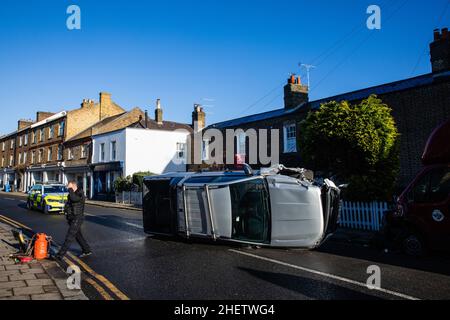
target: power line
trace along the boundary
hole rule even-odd
[[[361,23],[358,23],[355,27],[351,29],[351,31],[333,43],[333,44],[312,60],[312,64],[316,64],[316,66],[319,66],[331,57],[335,53],[344,45],[346,44],[346,40],[352,37],[355,32],[358,34],[365,29],[365,26],[361,28]],[[284,81],[279,85],[278,85],[272,89],[266,94],[247,107],[239,113],[236,117],[238,117],[244,114],[252,109],[265,99],[271,95],[274,91],[279,89],[284,83]],[[396,2],[393,1],[389,1],[385,4],[381,5],[388,8]],[[269,101],[263,108],[272,102],[282,94],[278,94],[276,97]],[[317,63],[315,62],[320,61]]]
[[[346,63],[348,59],[356,53],[364,43],[365,43],[371,38],[375,35],[375,32],[372,32],[365,38],[343,59],[321,79],[310,91],[311,92],[315,90],[318,87],[333,73],[341,66],[345,63]],[[385,21],[390,21],[390,20],[408,1],[409,0],[405,0],[399,7],[395,9],[392,13]]]

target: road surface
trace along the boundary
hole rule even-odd
[[[86,205],[86,221],[82,229],[95,254],[82,260],[84,264],[76,261],[86,273],[83,284],[88,296],[93,299],[200,299],[217,300],[240,299],[251,300],[288,299],[450,299],[450,260],[448,256],[433,256],[418,260],[401,254],[387,253],[359,245],[330,241],[317,251],[260,249],[178,241],[148,237],[143,231],[140,211],[113,209]],[[52,236],[55,242],[61,244],[64,239],[67,226],[64,215],[46,215],[37,211],[27,211],[25,198],[0,192],[0,220],[19,223],[37,232],[43,232]],[[381,289],[371,290],[366,287],[368,266],[377,265],[381,271]],[[74,255],[79,254],[79,248],[75,242],[71,250]]]

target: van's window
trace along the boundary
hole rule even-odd
[[[445,169],[438,170],[432,173],[431,177],[429,195],[429,202],[442,202],[446,200],[449,196],[450,192],[450,168],[443,168]]]
[[[408,196],[408,200],[412,202],[421,203],[426,202],[427,198],[428,188],[429,190],[430,177],[430,173],[427,173],[419,179],[417,183],[416,183],[411,191]]]
[[[408,196],[408,200],[418,203],[427,203],[442,202],[446,200],[449,196],[450,192],[450,168],[440,168],[431,171],[425,174],[415,185],[411,191]]]
[[[230,185],[230,190],[232,205],[232,239],[262,243],[269,241],[269,223],[270,215],[268,195],[265,183],[262,179],[258,179]]]

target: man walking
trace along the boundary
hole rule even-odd
[[[57,259],[62,259],[67,252],[70,246],[74,239],[76,240],[81,247],[83,253],[78,257],[82,258],[88,256],[92,254],[91,250],[88,244],[84,238],[81,232],[81,227],[84,221],[84,214],[85,198],[84,193],[82,189],[78,188],[77,182],[73,181],[69,181],[68,186],[69,196],[65,208],[66,217],[69,225],[69,229],[64,243],[55,257]]]

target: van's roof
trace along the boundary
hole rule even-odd
[[[428,141],[423,154],[422,159],[423,164],[429,166],[427,165],[450,163],[450,144],[448,140],[450,136],[450,119],[441,125],[442,126],[437,127],[431,135]]]

